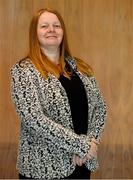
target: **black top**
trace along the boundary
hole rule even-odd
[[[61,75],[59,79],[62,85],[66,91],[69,100],[71,111],[72,117],[74,129],[76,134],[87,134],[88,124],[88,104],[85,89],[83,84],[81,80],[77,74],[73,71],[72,74],[71,79],[66,78],[65,76]]]

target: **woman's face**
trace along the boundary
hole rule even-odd
[[[45,49],[52,47],[57,47],[55,48],[59,47],[62,41],[63,35],[63,28],[62,30],[61,24],[59,20],[55,14],[49,12],[45,12],[43,13],[42,13],[38,21],[37,30],[37,34],[38,38],[41,48],[47,48]]]

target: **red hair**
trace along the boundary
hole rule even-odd
[[[32,19],[30,24],[29,35],[29,52],[28,56],[41,74],[42,76],[46,78],[48,73],[49,72],[53,74],[59,79],[60,73],[64,73],[68,78],[70,75],[69,73],[65,71],[65,63],[64,56],[67,55],[71,57],[72,57],[70,50],[68,45],[66,32],[65,25],[63,19],[59,13],[55,10],[47,9],[41,9],[36,13]],[[61,24],[61,26],[63,30],[63,38],[60,47],[60,61],[61,67],[60,69],[46,57],[44,53],[42,53],[38,39],[37,33],[37,29],[38,21],[40,17],[44,12],[49,12],[55,14],[59,20]],[[90,66],[81,60],[77,59],[77,66],[80,71],[86,74],[91,75],[92,73]]]

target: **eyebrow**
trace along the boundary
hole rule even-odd
[[[54,24],[61,24],[60,21],[56,21],[54,22],[52,23]],[[49,22],[40,22],[40,24],[49,24]]]

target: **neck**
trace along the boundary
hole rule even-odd
[[[48,49],[44,48],[46,49],[42,49],[42,50],[44,53],[48,58],[50,60],[55,64],[59,64],[59,56],[60,52],[59,54],[59,48],[50,49],[52,48]]]

